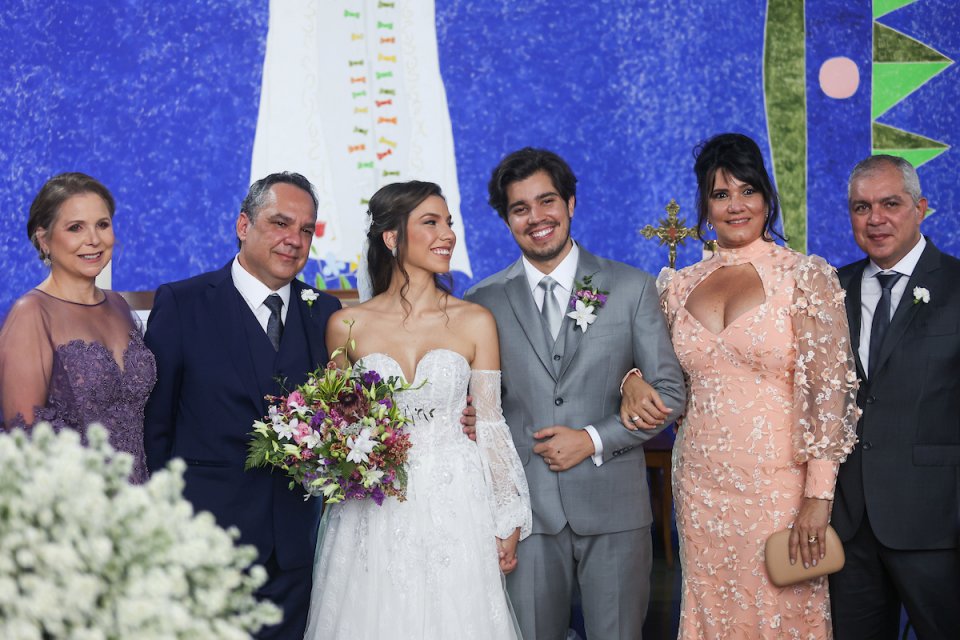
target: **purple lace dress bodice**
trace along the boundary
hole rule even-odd
[[[24,296],[15,306],[0,333],[0,395],[5,423],[8,428],[49,421],[57,431],[68,427],[85,435],[88,425],[97,422],[105,425],[113,448],[132,454],[134,461],[130,482],[141,483],[147,479],[143,434],[144,407],[156,380],[155,358],[144,344],[141,333],[126,303],[116,294],[107,291],[104,301],[96,305],[81,305],[57,299],[35,290]]]

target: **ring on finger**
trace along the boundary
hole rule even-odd
[[[808,543],[813,544],[817,542],[818,541],[818,537],[816,535],[812,535],[808,537]]]
[[[640,419],[640,417],[636,415],[634,415],[630,417],[630,421],[634,423],[638,422]]]

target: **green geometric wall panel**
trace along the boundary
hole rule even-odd
[[[916,0],[874,0],[873,7],[873,15],[874,19],[910,4],[916,2]]]
[[[804,2],[797,0],[768,0],[764,46],[764,97],[772,159],[774,178],[780,198],[784,232],[792,249],[805,253],[807,246],[807,124],[805,78],[805,25]]]
[[[871,114],[873,119],[877,118],[953,63],[953,61],[934,49],[902,33],[878,23],[874,23],[872,98]]]
[[[908,160],[914,167],[918,167],[943,153],[950,146],[920,135],[878,123],[874,123],[872,129],[873,145],[873,154],[884,154],[898,156]]]
[[[948,67],[952,62],[906,62],[902,63],[875,63],[873,71],[873,87],[871,117],[875,119],[884,113],[928,81]]]
[[[950,62],[949,58],[932,48],[894,29],[875,22],[873,33],[873,62]]]

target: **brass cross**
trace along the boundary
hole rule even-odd
[[[695,227],[685,227],[685,220],[678,219],[679,206],[673,198],[665,208],[668,216],[660,219],[659,225],[655,227],[649,224],[640,229],[639,233],[646,239],[658,238],[660,246],[669,245],[669,268],[675,268],[677,247],[684,244],[688,237],[697,237]]]

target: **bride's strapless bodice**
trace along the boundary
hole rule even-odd
[[[460,353],[446,349],[434,349],[427,352],[417,364],[413,381],[406,380],[401,367],[389,354],[373,353],[360,358],[357,362],[366,370],[374,370],[384,378],[397,377],[410,384],[411,388],[395,395],[394,399],[397,405],[412,422],[408,427],[413,445],[410,455],[412,465],[425,454],[452,447],[458,449],[471,448],[473,444],[463,433],[460,418],[465,405],[471,370],[469,363]]]

